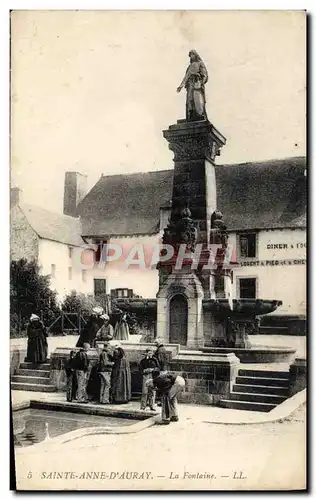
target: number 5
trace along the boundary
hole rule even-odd
[[[32,478],[32,473],[30,470],[27,475],[28,480],[29,479]]]

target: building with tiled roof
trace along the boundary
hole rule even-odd
[[[31,255],[40,240],[46,249],[67,248],[58,261],[64,290],[73,288],[90,293],[102,290],[110,293],[112,289],[133,290],[138,295],[148,298],[155,297],[158,290],[158,275],[152,257],[154,247],[160,240],[163,229],[167,225],[171,207],[173,173],[172,169],[151,172],[103,176],[88,193],[85,189],[85,177],[75,172],[67,172],[65,180],[64,215],[54,214],[45,210],[20,204],[19,211],[11,212],[11,248],[12,258],[20,253]],[[222,212],[230,234],[230,242],[239,264],[233,271],[233,291],[236,297],[271,299],[282,300],[283,304],[278,310],[278,314],[289,315],[304,315],[306,310],[306,215],[307,197],[305,156],[283,159],[216,166],[217,208]],[[122,258],[114,262],[110,260],[101,266],[98,261],[92,270],[92,265],[82,272],[78,270],[74,281],[74,270],[70,271],[69,249],[92,244],[116,243],[122,250]],[[136,246],[141,246],[145,260],[145,267],[126,266],[126,258]],[[45,268],[48,275],[52,253],[47,253]],[[21,230],[21,218],[27,221],[27,229]]]

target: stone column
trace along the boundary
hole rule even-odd
[[[181,212],[184,208],[189,207],[191,211],[193,219],[199,221],[199,234],[198,241],[207,245],[209,241],[211,215],[216,208],[216,193],[215,160],[226,140],[214,126],[208,121],[187,122],[181,119],[175,125],[171,125],[168,130],[162,132],[169,144],[169,148],[174,152],[174,176],[172,201],[171,220],[175,222],[179,219]]]

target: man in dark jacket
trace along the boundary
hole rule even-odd
[[[155,394],[154,390],[146,385],[146,382],[152,378],[152,373],[155,368],[159,368],[159,363],[157,359],[153,355],[153,351],[150,349],[146,349],[145,356],[139,363],[139,369],[142,375],[142,387],[141,406],[140,410],[145,410],[148,405],[152,411],[154,408],[154,404]]]
[[[158,360],[160,371],[162,371],[166,370],[166,367],[168,360],[167,352],[162,342],[158,339],[153,343],[156,347],[156,349],[154,353],[154,357]],[[156,393],[156,398],[158,406],[162,405],[161,399],[162,401],[162,396],[159,390]]]
[[[154,369],[152,373],[152,382],[148,380],[147,384],[149,387],[151,386],[155,389],[159,390],[162,395],[162,417],[161,424],[168,424],[171,422],[175,422],[179,420],[178,414],[177,401],[177,396],[184,390],[185,386],[185,380],[180,376],[175,375],[169,372],[161,373],[159,369]]]
[[[88,402],[87,391],[87,386],[89,374],[89,361],[87,352],[90,347],[88,343],[84,343],[82,348],[78,351],[75,357],[75,363],[74,361],[77,383],[77,391],[76,398],[78,402],[84,403]]]
[[[166,370],[166,366],[168,361],[168,357],[167,352],[162,342],[158,339],[157,339],[154,343],[156,347],[156,352],[155,350],[154,356],[158,361],[160,370],[162,371]]]

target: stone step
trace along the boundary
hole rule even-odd
[[[234,384],[233,388],[233,392],[242,392],[249,393],[264,394],[268,394],[272,395],[273,394],[281,396],[288,396],[289,391],[287,387],[273,386],[265,386],[241,384]]]
[[[26,369],[18,369],[15,375],[23,376],[40,377],[44,377],[49,378],[50,374],[50,371],[48,370],[44,370]]]
[[[288,387],[289,383],[290,382],[286,379],[282,378],[259,377],[243,376],[237,376],[236,379],[236,384],[257,385],[273,386],[284,387]]]
[[[275,325],[277,326],[260,326],[259,329],[260,334],[267,335],[267,334],[276,335],[287,335],[288,333],[288,327],[286,326],[279,326]]]
[[[286,396],[282,396],[271,394],[259,394],[255,393],[237,392],[231,392],[230,395],[230,399],[233,400],[247,401],[252,402],[267,403],[271,403],[277,405],[281,403],[287,399]]]
[[[26,383],[12,382],[11,383],[11,390],[20,390],[36,392],[54,392],[56,391],[56,387],[51,385],[43,385]]]
[[[49,380],[47,377],[38,377],[18,375],[13,375],[11,379],[13,381],[11,382],[23,383],[21,384],[26,383],[42,385],[50,385]]]
[[[49,370],[50,366],[50,363],[46,363],[38,364],[38,365],[28,362],[23,362],[22,364],[21,362],[19,368],[22,369],[29,369],[42,370],[46,371]]]
[[[268,412],[275,408],[277,405],[269,403],[253,402],[249,401],[233,400],[221,400],[220,402],[221,406],[227,408],[231,409],[235,409],[251,411]]]
[[[283,371],[270,371],[260,370],[244,369],[240,369],[238,372],[238,376],[254,377],[263,378],[277,378],[288,379],[289,377],[289,372]]]

